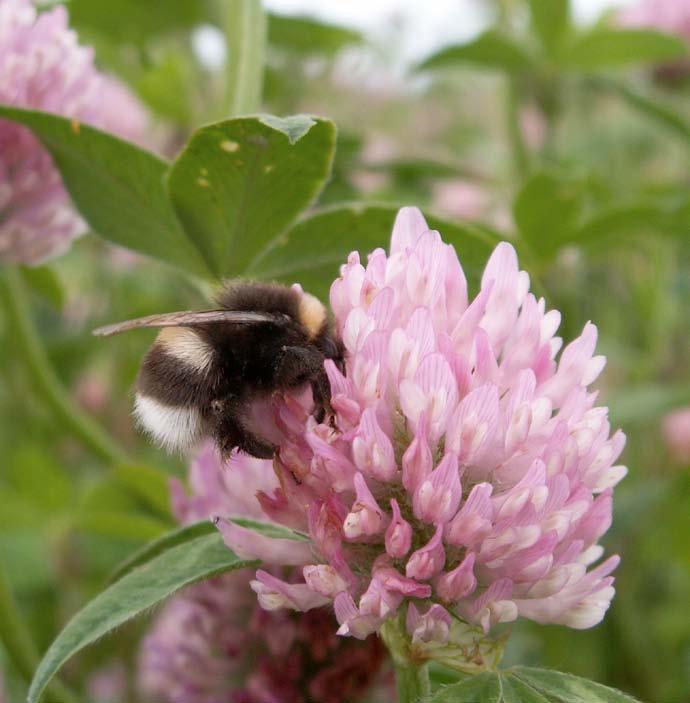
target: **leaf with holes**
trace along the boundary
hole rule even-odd
[[[185,234],[168,199],[163,184],[168,165],[155,155],[105,132],[47,113],[4,106],[0,106],[0,116],[20,123],[31,129],[51,153],[73,201],[94,232],[112,242],[174,265],[195,275],[209,276],[209,270],[199,252]]]
[[[173,165],[168,180],[170,197],[190,237],[201,250],[217,276],[231,276],[245,273],[248,263],[278,234],[288,228],[301,212],[313,201],[329,177],[335,145],[335,126],[329,120],[300,115],[283,119],[269,116],[232,119],[199,129]]]

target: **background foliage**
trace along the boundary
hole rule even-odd
[[[600,681],[650,702],[683,703],[690,688],[690,549],[690,468],[672,460],[661,439],[660,421],[670,409],[690,404],[690,194],[690,81],[655,82],[651,66],[678,60],[688,52],[683,40],[646,30],[620,30],[605,19],[590,29],[572,25],[567,0],[491,3],[494,25],[469,43],[445,48],[410,70],[403,80],[369,76],[370,57],[383,51],[355,32],[301,18],[269,16],[264,32],[257,17],[239,15],[241,2],[168,3],[162,0],[71,0],[68,9],[83,41],[93,43],[100,64],[123,77],[149,106],[155,123],[150,146],[155,155],[83,126],[77,134],[66,120],[2,108],[0,114],[31,126],[53,153],[72,195],[94,232],[49,266],[4,274],[0,343],[4,351],[0,389],[0,558],[6,579],[31,627],[35,647],[43,653],[69,616],[102,588],[115,564],[174,526],[166,500],[166,476],[182,474],[182,462],[164,456],[134,431],[130,417],[133,379],[152,335],[143,333],[103,342],[88,333],[99,324],[161,311],[203,307],[214,279],[238,275],[300,283],[323,297],[349,251],[384,245],[398,204],[424,205],[447,241],[454,243],[472,284],[495,241],[510,239],[548,305],[563,311],[563,337],[570,340],[590,318],[600,327],[600,347],[610,360],[600,386],[613,418],[627,432],[629,476],[616,491],[616,516],[606,547],[623,555],[613,607],[602,625],[584,633],[526,623],[516,624],[508,649],[508,663],[556,668]],[[141,625],[136,623],[79,655],[65,669],[64,678],[74,690],[86,690],[92,672],[115,661],[131,662]],[[240,21],[255,33],[233,60],[211,68],[200,60],[192,39],[201,28],[227,34],[229,57]],[[13,700],[23,699],[26,672],[0,652]],[[261,99],[237,82],[254,86],[265,40],[266,62]],[[320,118],[230,118],[260,111],[276,115],[317,114]],[[50,393],[49,361],[69,394]],[[74,402],[91,418],[86,425],[68,417]],[[512,686],[543,673],[516,669]]]

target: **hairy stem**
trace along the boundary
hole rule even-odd
[[[430,686],[427,663],[413,657],[402,617],[400,614],[398,617],[387,621],[381,626],[380,635],[387,647],[394,664],[397,691],[399,703],[417,703],[426,699],[430,692]]]
[[[125,452],[116,445],[103,429],[79,408],[60,381],[48,357],[32,318],[26,287],[18,270],[8,267],[0,276],[0,291],[13,343],[17,345],[21,359],[27,370],[35,389],[39,393],[54,415],[91,451],[107,463],[124,463],[127,459]]]
[[[427,664],[415,665],[409,662],[405,663],[401,663],[395,662],[395,676],[399,703],[418,703],[425,700],[430,693],[430,688]]]

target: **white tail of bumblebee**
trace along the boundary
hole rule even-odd
[[[171,453],[184,451],[192,448],[201,438],[203,425],[201,416],[198,410],[192,407],[176,406],[168,406],[153,398],[137,393],[134,408],[134,415],[140,427],[153,438],[156,443]]]

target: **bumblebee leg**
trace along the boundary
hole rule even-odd
[[[321,369],[313,378],[311,382],[312,393],[314,401],[314,416],[317,422],[321,423],[325,418],[326,414],[332,414],[332,409],[330,405],[330,384],[325,370]]]
[[[275,371],[276,385],[282,388],[294,388],[310,381],[314,403],[314,418],[320,423],[325,418],[326,410],[330,411],[330,385],[324,367],[324,355],[315,348],[288,346],[282,349],[282,353],[277,362]]]
[[[227,458],[235,447],[252,456],[263,459],[269,459],[274,456],[276,448],[270,443],[255,435],[252,431],[248,429],[242,418],[246,411],[246,404],[237,396],[231,395],[223,398],[212,400],[211,409],[214,419],[214,428],[213,437],[222,454]]]

